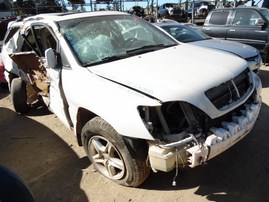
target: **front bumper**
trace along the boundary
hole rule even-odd
[[[232,146],[244,137],[250,132],[254,125],[258,117],[261,106],[261,102],[257,104],[246,105],[246,110],[242,111],[242,116],[234,116],[232,122],[222,122],[223,127],[219,128],[210,128],[213,134],[207,137],[205,142],[200,145],[196,145],[188,149],[187,152],[191,155],[188,157],[189,167],[193,167],[197,166],[206,161],[220,154]]]
[[[179,141],[175,142],[171,144],[162,145],[150,144],[149,149],[149,159],[151,166],[154,171],[158,171],[158,170],[166,172],[170,171],[176,167],[176,165],[183,165],[183,168],[186,164],[190,167],[195,167],[202,164],[225,151],[244,137],[250,132],[254,125],[256,121],[260,111],[261,107],[261,97],[259,97],[257,104],[244,104],[245,110],[241,110],[241,116],[233,116],[231,122],[222,122],[222,127],[215,128],[215,127],[209,128],[212,134],[207,137],[204,142],[200,142],[193,146],[185,149],[189,143],[195,141],[194,136],[189,133],[189,136]]]

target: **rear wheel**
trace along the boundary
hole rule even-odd
[[[26,113],[29,109],[29,105],[27,102],[27,94],[25,81],[24,83],[21,78],[14,78],[11,83],[11,97],[13,105],[14,108],[17,113],[22,113],[20,114]]]
[[[137,187],[145,181],[148,176],[150,172],[150,168],[146,166],[146,162],[142,161],[132,158],[129,151],[120,135],[112,128],[109,124],[99,117],[96,117],[86,123],[82,130],[84,148],[89,158],[95,167],[101,174],[115,182],[122,185],[127,186]]]

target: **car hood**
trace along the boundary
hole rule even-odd
[[[195,99],[204,94],[205,91],[235,77],[247,67],[245,60],[227,53],[199,47],[187,44],[183,44],[177,46],[124,59],[96,66],[88,67],[89,71],[102,77],[158,99],[162,101],[183,100],[188,101],[191,97]]]
[[[233,53],[241,57],[246,59],[247,58],[253,57],[258,55],[259,53],[257,49],[248,45],[231,41],[225,40],[213,39],[209,39],[207,40],[192,42],[191,43],[191,44],[200,46],[205,47],[212,48],[220,50],[222,50]]]

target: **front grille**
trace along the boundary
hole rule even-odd
[[[247,93],[249,88],[252,86],[250,82],[248,72],[249,74],[249,69],[247,69],[234,78],[216,87],[210,89],[205,92],[205,93],[208,98],[214,105],[217,109],[221,109],[221,108],[230,104],[238,100]]]

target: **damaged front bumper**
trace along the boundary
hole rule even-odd
[[[161,171],[168,172],[177,167],[195,167],[202,164],[212,158],[220,154],[229,148],[240,140],[250,132],[254,125],[258,117],[261,106],[261,98],[259,97],[257,104],[245,104],[244,106],[245,110],[241,110],[241,116],[233,116],[231,122],[224,121],[221,123],[222,127],[210,127],[211,134],[204,139],[197,140],[195,136],[191,134],[185,134],[183,139],[167,144],[159,144],[149,143],[149,160],[151,167],[153,171]]]

